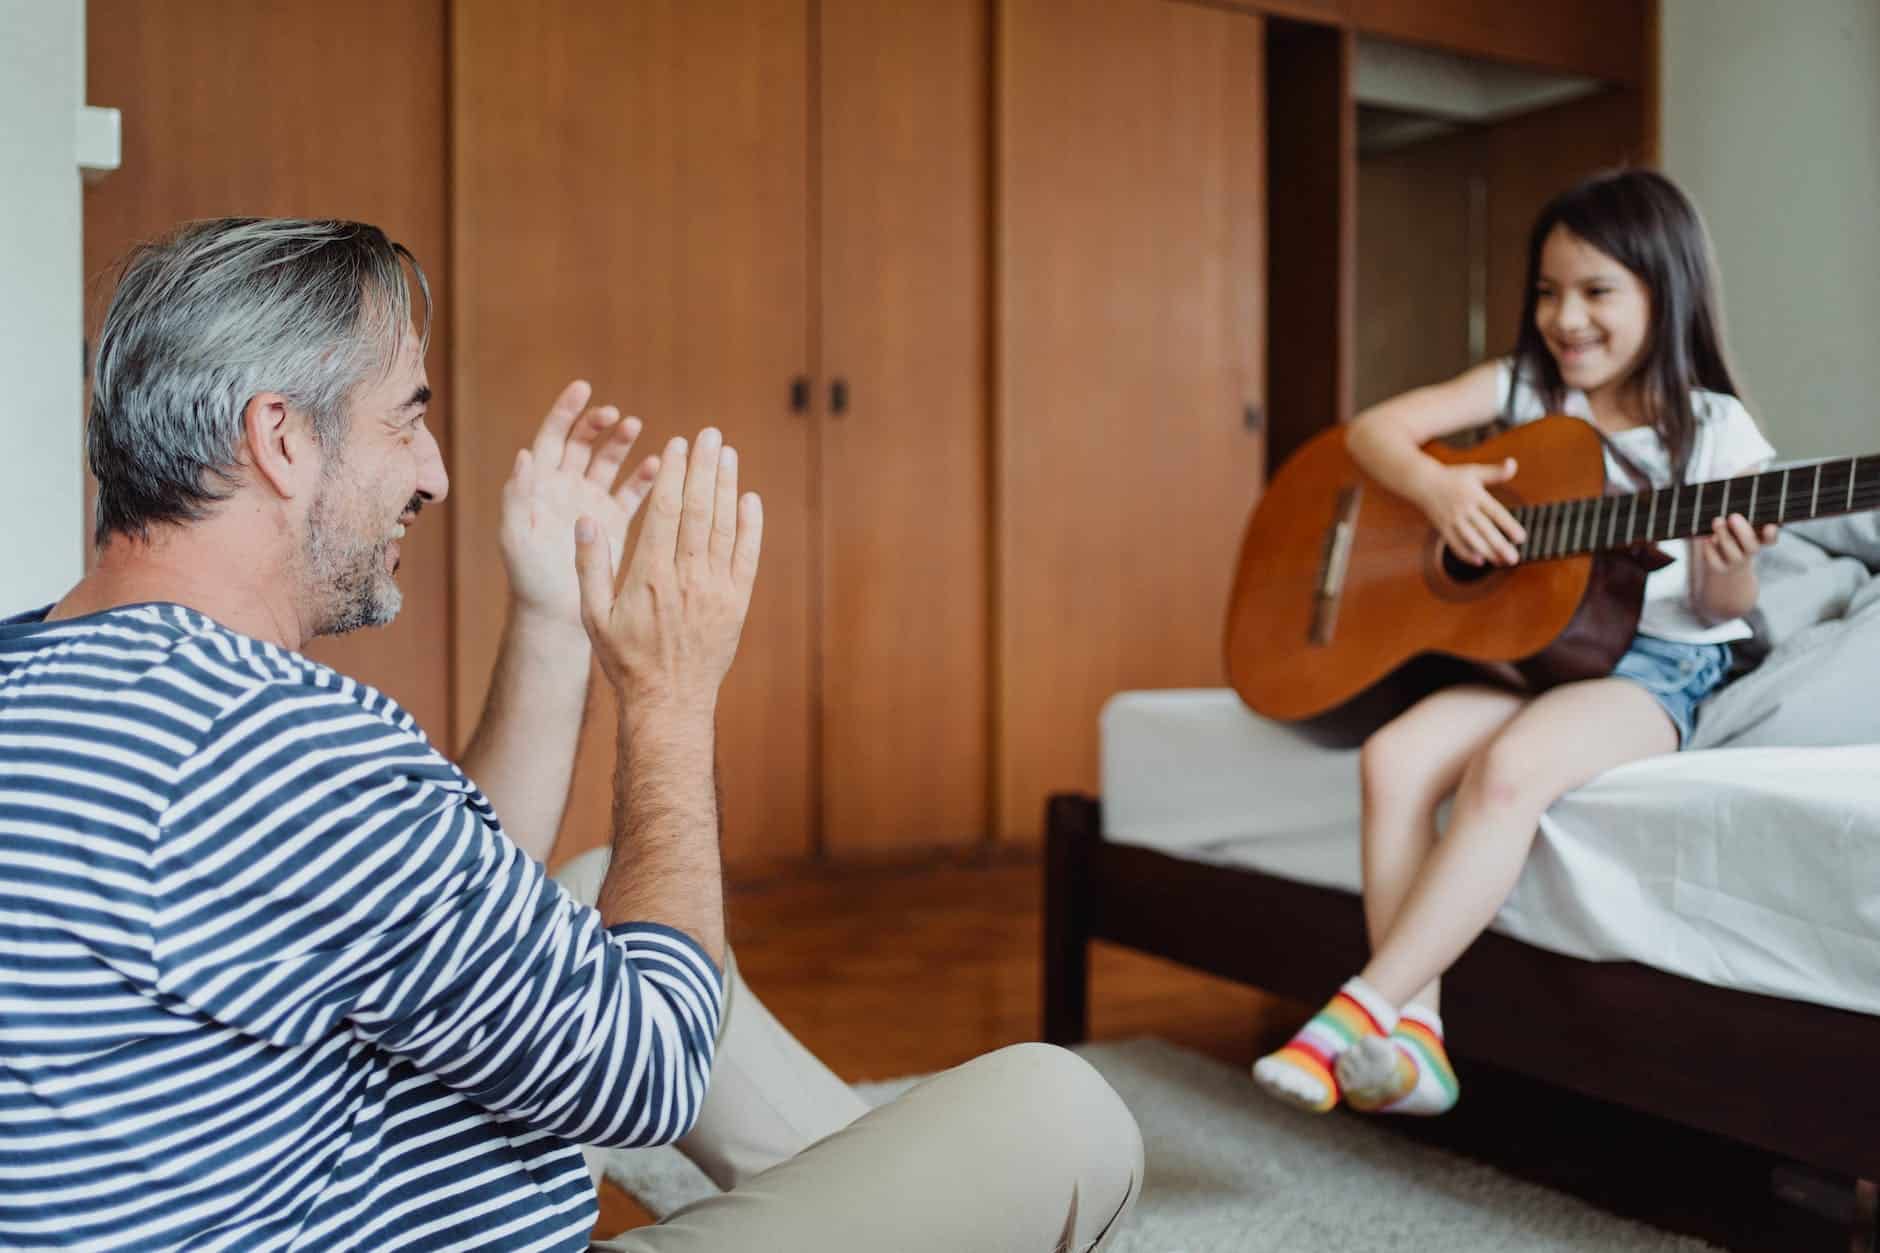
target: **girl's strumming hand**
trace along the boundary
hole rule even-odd
[[[1480,565],[1486,562],[1510,567],[1519,561],[1518,545],[1525,541],[1526,533],[1505,505],[1490,492],[1489,486],[1510,481],[1518,471],[1514,458],[1491,464],[1432,464],[1432,472],[1428,474],[1415,499],[1453,551],[1469,564]]]

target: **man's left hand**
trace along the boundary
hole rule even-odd
[[[574,523],[579,516],[592,517],[609,540],[608,552],[623,554],[628,527],[651,487],[658,470],[658,457],[650,457],[615,484],[643,424],[635,417],[623,419],[611,404],[587,408],[591,385],[578,379],[564,388],[543,421],[532,444],[519,451],[503,491],[500,542],[517,610],[582,629],[579,586],[574,574]]]

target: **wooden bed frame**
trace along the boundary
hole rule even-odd
[[[1854,1248],[1874,1248],[1874,1180],[1880,1180],[1880,1017],[1710,986],[1633,963],[1592,962],[1564,957],[1491,932],[1476,942],[1444,979],[1444,1017],[1460,1053],[1584,1094],[1743,1142],[1854,1180]],[[1358,897],[1241,868],[1205,864],[1102,839],[1101,804],[1089,795],[1063,794],[1048,802],[1044,941],[1043,1038],[1060,1045],[1081,1042],[1087,1035],[1088,941],[1103,939],[1309,1003],[1320,1000],[1368,959]]]

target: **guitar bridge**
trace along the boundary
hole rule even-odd
[[[1341,488],[1332,525],[1327,529],[1321,557],[1319,578],[1309,639],[1316,646],[1329,645],[1334,632],[1356,529],[1356,520],[1362,490],[1360,485]]]

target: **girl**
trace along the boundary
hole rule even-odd
[[[1459,1096],[1438,1016],[1438,978],[1489,924],[1515,884],[1543,811],[1558,797],[1619,764],[1677,749],[1691,729],[1694,708],[1726,676],[1730,641],[1750,634],[1743,617],[1756,601],[1755,554],[1776,535],[1733,513],[1698,540],[1663,545],[1673,562],[1650,575],[1637,636],[1611,675],[1531,695],[1480,684],[1446,689],[1425,699],[1367,739],[1361,754],[1364,908],[1373,958],[1288,1045],[1254,1063],[1257,1084],[1290,1103],[1321,1112],[1343,1099],[1359,1110],[1420,1114],[1444,1113]],[[1706,234],[1692,205],[1669,180],[1651,171],[1632,170],[1591,178],[1545,206],[1531,233],[1525,302],[1513,359],[1484,363],[1450,381],[1412,391],[1364,411],[1350,428],[1347,447],[1368,475],[1422,507],[1452,549],[1473,563],[1514,564],[1524,533],[1488,489],[1517,475],[1516,464],[1447,466],[1419,451],[1425,442],[1499,417],[1516,424],[1561,411],[1594,424],[1607,438],[1607,479],[1618,491],[1733,476],[1764,466],[1774,453],[1739,400],[1723,355]],[[1438,842],[1434,810],[1452,795],[1451,821]]]

